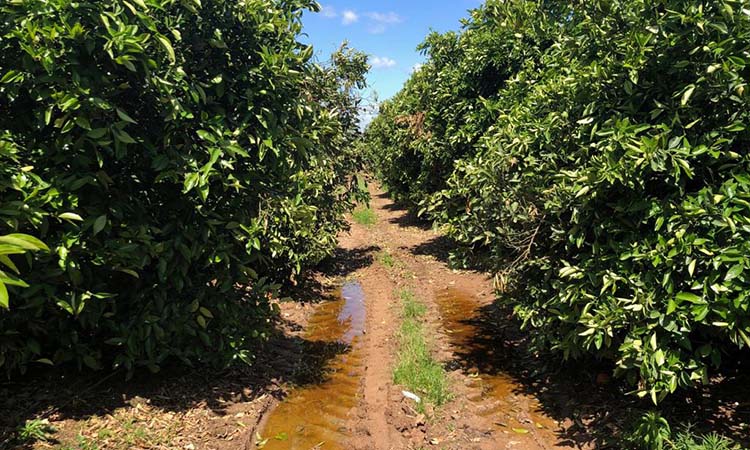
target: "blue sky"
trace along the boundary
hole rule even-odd
[[[373,66],[368,80],[371,90],[377,93],[379,102],[397,93],[416,65],[423,61],[423,57],[415,49],[431,30],[442,32],[460,29],[460,19],[468,16],[468,10],[480,6],[482,0],[324,0],[319,2],[324,9],[319,13],[306,13],[303,20],[306,36],[303,41],[312,43],[320,60],[325,60],[344,40],[348,40],[352,47],[363,51],[370,55],[370,62]]]

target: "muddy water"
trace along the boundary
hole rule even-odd
[[[456,362],[469,376],[469,386],[474,394],[468,399],[475,404],[477,414],[488,419],[497,429],[517,434],[519,438],[523,435],[527,435],[531,438],[543,429],[550,430],[558,427],[554,421],[541,413],[541,406],[536,398],[523,392],[523,386],[502,370],[504,358],[509,358],[501,344],[502,339],[497,336],[497,328],[482,314],[479,301],[471,295],[460,290],[449,288],[436,291],[436,297],[444,328],[452,345]]]
[[[338,300],[324,303],[318,306],[306,329],[305,338],[312,346],[333,348],[335,356],[327,363],[318,381],[296,389],[271,413],[260,435],[269,440],[263,448],[267,450],[308,450],[312,448],[333,449],[344,449],[343,442],[347,439],[346,420],[357,403],[360,383],[364,370],[361,339],[365,329],[366,312],[362,288],[358,282],[349,282],[342,287]]]

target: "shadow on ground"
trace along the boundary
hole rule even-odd
[[[477,258],[472,257],[472,253],[466,250],[455,240],[443,235],[439,235],[417,246],[402,249],[410,252],[415,255],[430,256],[450,267],[486,273],[486,269]],[[405,229],[414,228],[424,231],[434,229],[433,223],[417,215],[412,208],[405,204],[392,203],[383,206],[383,209],[400,213],[396,216],[389,219],[389,223]],[[378,194],[382,198],[387,198],[387,194]]]
[[[399,211],[404,212],[396,217],[389,219],[390,223],[403,228],[417,228],[421,230],[430,230],[433,225],[431,221],[427,220],[423,217],[419,217],[414,209],[403,203],[391,203],[383,206],[383,209],[391,211]]]
[[[374,262],[374,255],[382,249],[378,246],[373,245],[366,247],[362,247],[351,249],[336,248],[333,255],[322,262],[319,268],[320,273],[328,277],[339,277],[344,278],[361,269],[371,266]]]

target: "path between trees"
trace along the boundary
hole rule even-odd
[[[378,219],[372,225],[352,223],[351,231],[341,236],[336,266],[356,268],[340,272],[346,279],[359,281],[364,294],[367,316],[363,345],[364,370],[361,374],[361,390],[358,404],[350,411],[345,421],[328,425],[349,436],[334,444],[324,440],[326,433],[313,434],[308,445],[318,438],[322,448],[387,449],[428,448],[451,449],[500,449],[504,448],[545,449],[574,447],[555,419],[544,412],[544,408],[525,386],[493,365],[502,346],[488,342],[504,338],[484,335],[482,325],[491,319],[482,316],[496,314],[491,305],[493,297],[492,283],[484,273],[451,270],[446,263],[446,243],[443,237],[394,204],[382,190],[373,187],[371,207]],[[426,414],[419,414],[413,401],[402,396],[403,387],[392,385],[399,321],[400,301],[397,293],[400,288],[411,288],[428,309],[426,326],[436,358],[447,367],[453,398],[449,403],[438,408],[427,407]],[[288,431],[262,436],[269,448],[296,448],[289,435],[306,428],[305,422],[315,421],[320,414],[310,413],[311,417],[289,417],[280,421],[288,420]],[[331,402],[338,403],[336,387],[331,385]],[[331,409],[323,404],[324,416]]]

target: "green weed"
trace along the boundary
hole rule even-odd
[[[659,412],[652,411],[644,414],[634,422],[634,427],[626,437],[626,444],[633,448],[645,450],[740,450],[740,446],[731,440],[716,433],[712,433],[704,435],[699,434],[693,430],[691,425],[682,426],[680,431],[674,433],[668,422]]]
[[[367,226],[373,226],[377,221],[377,217],[375,212],[372,208],[368,207],[361,207],[354,210],[352,214],[354,221],[359,224]]]
[[[712,433],[705,435],[696,435],[688,426],[685,430],[677,434],[671,446],[671,450],[739,450],[740,446],[729,439],[722,436],[716,433]]]
[[[397,263],[396,259],[392,256],[388,250],[384,250],[378,254],[377,260],[384,266],[388,268],[393,268]]]
[[[416,298],[413,292],[409,290],[402,290],[399,295],[402,302],[402,323],[399,332],[399,346],[396,367],[394,371],[394,382],[403,386],[421,396],[424,400],[439,406],[448,401],[451,397],[446,374],[442,366],[432,357],[422,320],[427,310],[426,306]],[[419,404],[421,410],[424,406],[424,401]]]
[[[81,435],[77,435],[77,440],[75,444],[70,444],[64,445],[58,448],[58,450],[99,450],[100,448],[96,443],[85,437]]]
[[[56,431],[56,429],[50,425],[48,419],[34,419],[32,420],[27,420],[24,425],[20,426],[17,432],[17,440],[23,444],[32,443],[36,441],[43,441],[45,442],[50,440],[50,435]]]

